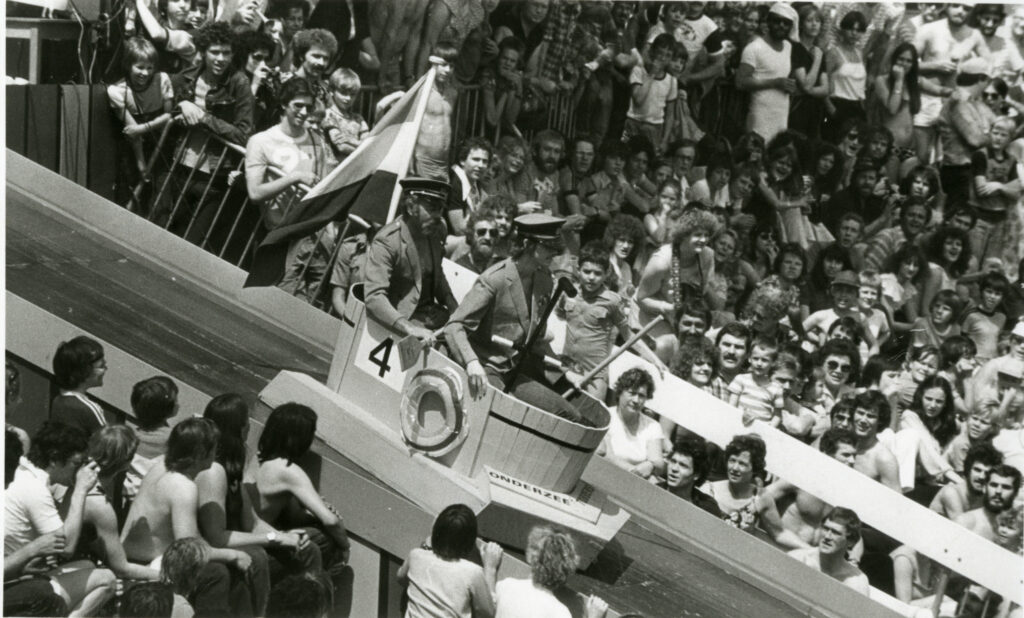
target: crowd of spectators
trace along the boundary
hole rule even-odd
[[[153,5],[137,0],[138,34],[125,44],[125,79],[109,88],[141,173],[148,173],[143,145],[168,122],[198,126],[246,147],[244,183],[267,228],[275,227],[293,194],[313,184],[355,149],[370,127],[355,106],[362,86],[376,84],[381,95],[407,88],[431,66],[437,73],[410,172],[450,182],[443,232],[435,235],[446,256],[478,274],[509,256],[516,243],[514,218],[539,211],[563,217],[563,250],[549,266],[571,277],[585,293],[560,309],[569,327],[566,363],[583,374],[630,332],[654,323],[641,350],[659,371],[667,371],[742,410],[746,422],[772,425],[996,542],[1019,551],[1021,436],[1024,411],[1024,277],[1020,175],[1024,169],[1024,8],[995,3],[859,3],[466,1],[246,2],[213,16],[193,13],[189,1]],[[928,561],[780,480],[765,484],[763,443],[743,435],[722,452],[693,446],[690,434],[666,419],[651,424],[642,403],[653,394],[654,380],[630,373],[613,389],[598,379],[587,390],[618,407],[602,452],[615,462],[739,526],[800,552],[815,544],[835,575],[851,572],[824,556],[858,543],[870,583],[909,602],[934,586]],[[330,232],[293,243],[284,287],[341,314],[351,285],[362,280],[375,228],[339,238],[341,227],[333,223]],[[180,138],[188,171],[170,171],[188,191],[206,196],[207,206],[155,204],[154,215],[183,234],[211,234],[219,194],[230,186],[194,132]],[[481,88],[485,132],[467,136],[452,112],[467,86]],[[97,377],[65,383],[61,414],[92,423],[86,391]],[[576,112],[571,136],[549,128],[551,111],[564,104]],[[312,287],[326,279],[330,294]]]

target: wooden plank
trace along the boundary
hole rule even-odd
[[[26,137],[27,123],[27,96],[28,86],[20,85],[7,85],[6,90],[6,123],[5,127],[6,133],[6,147],[22,155],[26,155],[27,151]]]
[[[36,84],[28,87],[27,102],[26,151],[28,158],[55,172],[59,169],[60,125],[60,86],[45,84]]]
[[[88,186],[88,161],[90,108],[91,100],[90,86],[78,84],[61,85],[61,130],[59,171],[61,175],[82,186]]]

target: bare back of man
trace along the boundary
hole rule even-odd
[[[796,534],[807,543],[812,544],[816,543],[816,531],[820,526],[825,516],[832,508],[829,504],[801,489],[795,489],[795,497],[792,503],[787,507],[782,516],[783,526]]]
[[[153,467],[143,480],[138,494],[129,511],[121,536],[127,559],[134,563],[150,564],[162,555],[165,549],[178,537],[199,536],[195,521],[198,499],[197,489],[194,481],[180,473],[166,470],[162,461]],[[192,531],[184,530],[188,525],[188,521],[177,521],[182,517],[175,517],[175,512],[189,508],[193,514],[191,521]]]

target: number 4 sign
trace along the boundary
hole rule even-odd
[[[406,372],[402,370],[396,349],[398,335],[389,331],[373,321],[367,321],[367,326],[360,338],[354,365],[362,371],[383,382],[398,393],[403,388]]]

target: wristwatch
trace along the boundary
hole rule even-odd
[[[265,536],[268,543],[271,544],[277,544],[278,537],[276,532],[268,532]]]

